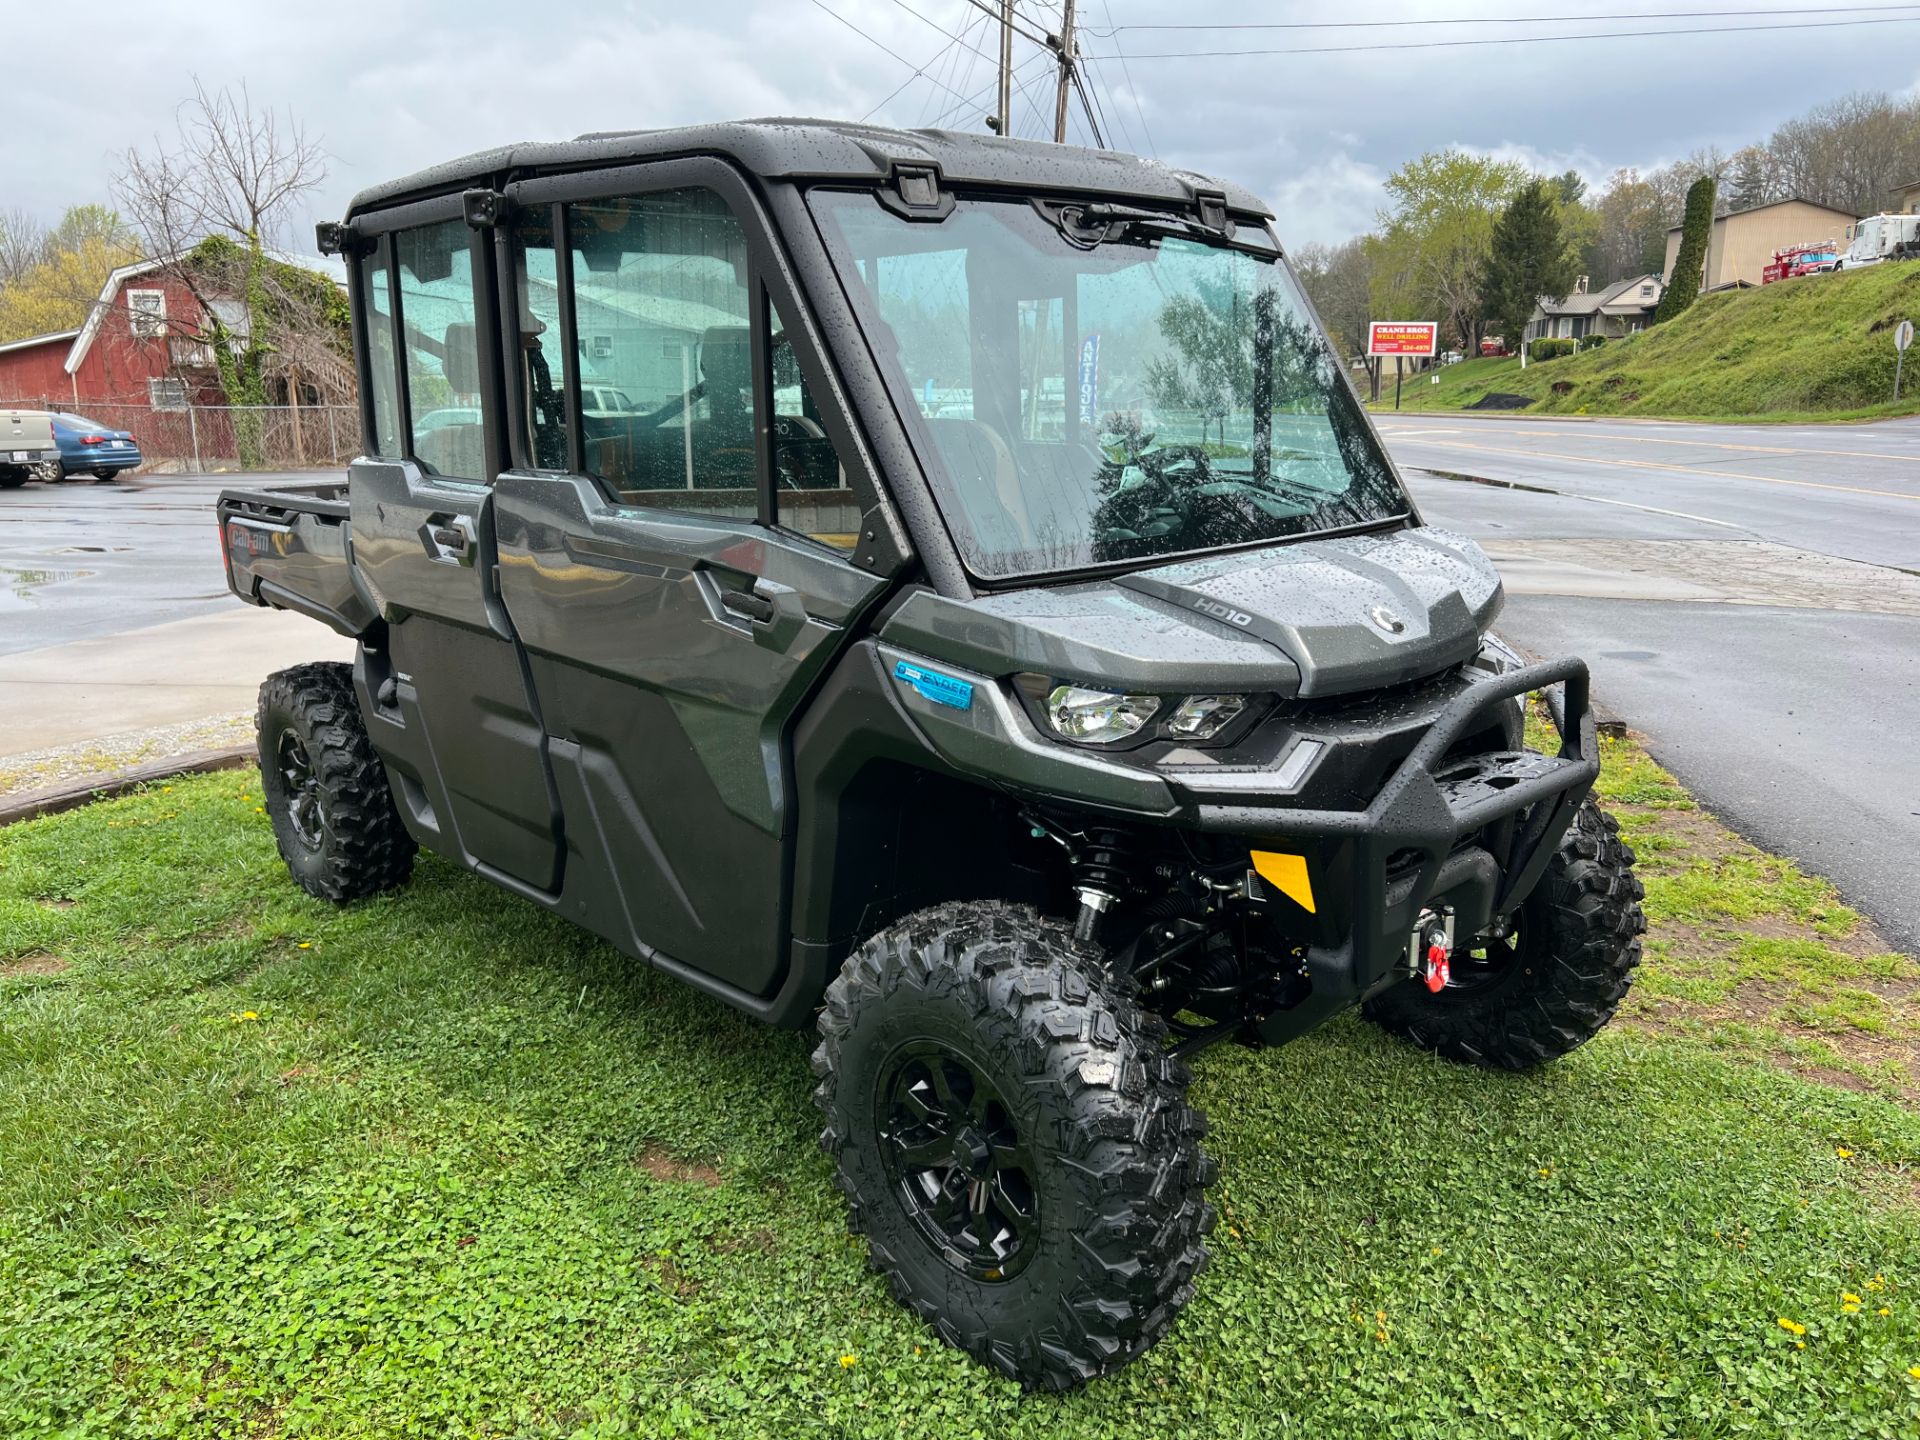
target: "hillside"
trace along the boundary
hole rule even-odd
[[[1466,361],[1443,369],[1437,386],[1423,376],[1409,378],[1403,390],[1402,409],[1459,409],[1471,407],[1491,392],[1530,398],[1522,414],[1587,414],[1702,419],[1833,419],[1920,413],[1920,345],[1909,353],[1900,405],[1890,403],[1895,362],[1892,331],[1901,319],[1920,321],[1920,263],[1909,262],[1782,282],[1756,289],[1705,296],[1679,318],[1626,340],[1613,340],[1598,349],[1521,368],[1516,359]],[[1378,410],[1392,408],[1388,380]]]

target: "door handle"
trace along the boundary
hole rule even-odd
[[[775,613],[775,605],[772,599],[751,590],[738,590],[730,589],[721,593],[721,607],[730,613],[757,623],[767,623],[773,620]]]
[[[474,522],[466,515],[430,516],[419,533],[426,552],[433,560],[470,567],[476,554]]]

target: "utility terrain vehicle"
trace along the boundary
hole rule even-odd
[[[1605,1024],[1625,992],[1643,929],[1630,855],[1588,796],[1598,765],[1582,663],[1526,664],[1489,634],[1502,586],[1470,540],[1423,525],[1249,192],[1122,155],[966,135],[779,120],[509,146],[366,191],[320,239],[349,258],[366,449],[343,485],[224,493],[218,507],[231,585],[245,600],[307,614],[360,642],[353,666],[304,665],[268,679],[259,706],[260,761],[280,852],[307,891],[342,902],[402,883],[421,844],[757,1018],[817,1028],[823,1140],[874,1266],[942,1338],[1031,1386],[1066,1387],[1122,1365],[1158,1339],[1193,1293],[1213,1215],[1186,1060],[1212,1041],[1285,1042],[1352,1005],[1411,1043],[1472,1063],[1524,1069],[1574,1048]],[[1552,694],[1558,753],[1525,748],[1521,703],[1534,690]]]

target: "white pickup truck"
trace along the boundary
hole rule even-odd
[[[57,478],[59,474],[59,456],[51,415],[42,411],[0,409],[0,489],[17,488],[36,476]]]

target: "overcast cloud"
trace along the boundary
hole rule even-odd
[[[0,91],[0,131],[10,142],[2,207],[22,206],[50,222],[69,204],[105,198],[119,153],[167,129],[195,74],[211,86],[247,82],[256,102],[291,111],[326,143],[331,171],[310,218],[338,215],[359,187],[503,141],[771,114],[819,115],[918,126],[953,111],[949,125],[977,129],[991,97],[990,61],[950,43],[928,20],[992,55],[996,29],[965,0],[821,0],[906,64],[808,0],[706,0],[668,5],[331,0],[325,5],[89,3],[83,11],[13,0],[6,47],[16,67],[45,61],[44,84],[14,82]],[[1275,204],[1286,243],[1342,239],[1372,225],[1384,176],[1405,159],[1449,143],[1522,159],[1544,170],[1578,169],[1594,182],[1623,164],[1651,168],[1711,143],[1727,149],[1765,137],[1779,121],[1854,89],[1909,91],[1920,85],[1920,21],[1838,28],[1360,53],[1299,53],[1308,47],[1716,24],[1702,19],[1373,30],[1105,30],[1162,23],[1357,20],[1555,13],[1543,0],[1378,0],[1365,6],[1080,0],[1083,40],[1114,144],[1245,183]],[[1015,43],[1031,95],[1015,102],[1015,133],[1032,135],[1052,120],[1048,62],[1024,39]],[[1569,15],[1787,6],[1792,0],[1587,0]],[[1144,59],[1157,51],[1282,49],[1290,53],[1217,59]],[[1036,29],[1058,7],[1020,0]],[[1720,21],[1770,24],[1861,15]],[[309,250],[311,227],[285,238]]]

